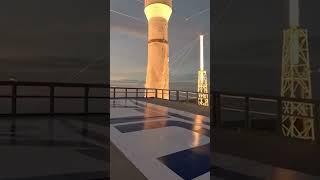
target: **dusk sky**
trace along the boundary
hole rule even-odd
[[[173,13],[170,19],[169,30],[169,42],[170,49],[169,53],[170,61],[170,81],[184,81],[194,82],[197,78],[197,72],[199,68],[199,34],[207,34],[204,39],[204,50],[205,68],[209,74],[210,52],[210,8],[210,0],[173,0]],[[110,9],[111,7],[111,22],[110,26],[111,30],[110,41],[111,57],[111,80],[130,80],[145,81],[145,75],[147,59],[147,21],[144,12],[144,8],[143,1],[139,0],[111,0]],[[125,14],[133,17],[128,17],[119,13]],[[192,16],[189,20],[185,19]]]
[[[86,82],[107,82],[106,70],[107,58],[107,45],[108,41],[107,36],[109,29],[107,29],[107,0],[59,0],[1,0],[0,7],[0,80],[8,80],[13,77],[21,81],[62,81],[67,82],[71,81]]]
[[[288,27],[288,0],[243,0],[239,1],[233,0],[215,0],[213,5],[215,14],[217,14],[213,19],[213,26],[214,40],[212,45],[213,49],[214,75],[214,83],[215,89],[228,91],[274,95],[280,95],[280,85],[282,53],[282,31]],[[301,27],[306,28],[309,34],[309,41],[310,63],[312,67],[312,73],[313,93],[316,97],[320,97],[319,91],[320,87],[319,83],[320,75],[320,24],[318,18],[320,15],[318,8],[320,5],[320,0],[301,0],[300,21]]]

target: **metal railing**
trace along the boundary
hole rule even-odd
[[[310,99],[287,98],[285,97],[271,96],[252,94],[213,91],[210,95],[211,105],[212,105],[211,110],[212,123],[213,127],[234,128],[250,129],[267,131],[283,135],[283,124],[282,120],[284,116],[288,116],[302,118],[312,118],[314,123],[313,127],[314,131],[315,140],[320,142],[319,108],[320,100]],[[156,89],[138,88],[116,87],[110,87],[110,99],[145,98],[153,98],[167,100],[171,101],[188,102],[197,104],[198,92],[175,90]],[[315,112],[311,115],[306,115],[306,116],[294,114],[290,112],[285,112],[283,108],[285,102],[294,102],[311,104]],[[225,117],[230,116],[232,117]]]
[[[110,98],[113,99],[123,99],[134,98],[132,99],[141,98],[153,98],[167,100],[173,101],[190,102],[197,102],[198,96],[200,93],[197,92],[180,90],[157,89],[147,88],[139,88],[119,87],[110,87]],[[202,94],[209,94],[207,93],[201,93]]]
[[[0,114],[1,116],[12,115],[16,116],[23,115],[23,116],[30,115],[34,116],[37,115],[107,115],[107,111],[99,112],[89,112],[89,100],[96,99],[109,99],[107,94],[100,96],[90,96],[89,94],[91,89],[103,89],[106,93],[109,88],[106,84],[95,84],[73,83],[66,83],[44,82],[26,82],[4,81],[0,81],[0,88],[6,87],[11,89],[11,93],[7,94],[1,94],[0,99],[10,99],[11,103],[11,113],[4,113]],[[49,105],[48,112],[42,113],[21,113],[17,112],[17,99],[45,99],[49,100]],[[59,112],[61,113],[55,111],[56,103],[56,99],[81,99],[83,102],[83,111],[78,113],[70,112]],[[47,88],[48,92],[47,95],[40,95],[36,94],[28,95],[22,95],[18,93],[19,88],[23,87],[41,88]],[[75,88],[83,90],[83,95],[56,95],[56,88]]]
[[[172,90],[160,89],[138,88],[114,87],[110,87],[105,84],[96,84],[74,83],[43,82],[29,82],[7,81],[0,81],[0,89],[9,89],[9,92],[3,94],[0,90],[0,100],[6,99],[10,101],[11,107],[10,112],[4,113],[0,113],[0,116],[22,116],[53,115],[106,115],[108,114],[107,110],[100,112],[89,112],[89,100],[106,100],[111,99],[134,98],[134,99],[141,98],[155,98],[173,101],[177,101],[192,102],[196,103],[199,93],[190,91]],[[17,106],[18,108],[17,101],[21,99],[39,99],[43,100],[44,99],[48,100],[49,106],[47,112],[39,113],[41,112],[27,113],[23,113],[18,111]],[[56,109],[57,104],[56,101],[60,99],[71,100],[81,100],[83,104],[82,112],[57,112]],[[58,95],[56,92],[58,88],[76,88],[78,93],[83,90],[82,95]],[[18,93],[18,89],[23,90],[24,87],[30,87],[35,89],[40,88],[45,88],[46,94],[44,95],[40,95],[35,91],[32,93],[27,95],[22,93]],[[99,96],[90,95],[90,91],[93,89],[102,89],[105,93]],[[106,103],[110,103],[107,100]]]
[[[3,81],[0,84],[0,88],[5,87],[9,88],[11,93],[4,95],[0,93],[0,99],[7,99],[11,101],[11,112],[2,114],[0,116],[5,116],[48,115],[52,116],[59,115],[109,115],[108,110],[100,112],[89,112],[89,100],[97,99],[106,100],[106,103],[109,103],[109,99],[146,99],[153,98],[174,101],[194,103],[196,104],[199,93],[190,91],[158,89],[122,87],[110,87],[105,84],[62,83],[40,82],[25,82]],[[211,107],[210,106],[212,123],[213,127],[234,127],[239,128],[265,130],[275,132],[281,135],[281,130],[282,124],[281,120],[283,115],[295,116],[289,112],[284,113],[283,108],[283,102],[288,101],[304,103],[309,103],[313,105],[314,112],[312,116],[302,118],[314,118],[314,128],[316,140],[320,143],[320,136],[319,109],[320,101],[318,100],[289,98],[273,96],[268,96],[253,94],[248,94],[229,92],[212,91],[210,95]],[[17,99],[49,99],[49,105],[48,112],[44,113],[19,113],[17,110]],[[77,113],[67,112],[57,112],[55,109],[57,99],[80,99],[83,103],[82,112]],[[22,95],[18,93],[18,89],[22,87],[46,87],[49,93],[46,95]],[[83,90],[83,94],[78,96],[74,95],[56,95],[56,88],[79,88]],[[107,93],[101,96],[94,96],[90,95],[91,89],[101,89]],[[237,113],[231,117],[225,117],[233,113]],[[12,125],[14,130],[15,125],[13,121]]]
[[[2,90],[6,89],[10,91],[6,93],[1,92],[0,96],[0,100],[9,100],[11,105],[11,110],[7,113],[0,113],[0,117],[3,117],[10,120],[11,118],[11,123],[10,130],[12,137],[15,137],[17,126],[17,118],[21,116],[25,117],[26,116],[34,117],[35,116],[48,116],[48,129],[54,129],[54,124],[53,126],[55,120],[54,116],[79,116],[83,117],[82,122],[81,131],[82,135],[86,136],[88,132],[88,118],[93,115],[104,116],[108,117],[109,115],[108,110],[106,109],[100,112],[89,112],[89,100],[96,100],[98,99],[107,100],[104,102],[109,103],[107,94],[108,86],[104,84],[95,84],[73,83],[66,83],[44,82],[27,82],[5,81],[0,81],[0,89]],[[49,100],[49,104],[47,112],[43,112],[25,113],[18,112],[17,106],[17,101],[22,99],[35,100],[42,100],[44,99]],[[65,112],[56,112],[56,103],[57,99],[62,99],[73,100],[77,99],[82,101],[82,112],[69,112],[67,107]],[[55,91],[59,88],[74,88],[83,90],[83,95],[57,95]],[[26,87],[30,87],[35,89],[40,88],[46,88],[46,95],[41,95],[34,93],[29,94],[31,95],[22,94],[18,93],[18,91]],[[98,96],[90,96],[90,91],[93,89],[101,89],[105,92],[104,95]],[[50,142],[54,142],[52,134]],[[54,134],[54,130],[51,130],[51,133]],[[32,106],[31,102],[28,106]]]
[[[314,119],[314,126],[315,141],[320,142],[320,130],[319,117],[320,115],[319,110],[320,100],[312,99],[304,99],[270,96],[229,92],[221,92],[215,91],[211,94],[212,100],[212,106],[213,106],[211,114],[212,118],[212,125],[216,128],[236,128],[251,129],[268,131],[283,135],[282,128],[282,120],[283,116],[294,116],[300,118],[310,118]],[[311,104],[314,110],[312,115],[303,116],[284,111],[284,102],[294,102]]]

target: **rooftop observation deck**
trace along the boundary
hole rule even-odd
[[[109,130],[107,120],[109,116],[108,109],[108,98],[105,92],[108,86],[101,84],[82,84],[60,83],[34,82],[0,82],[0,170],[0,179],[57,179],[61,180],[68,179],[108,179],[109,162],[108,155],[109,148],[108,143]]]
[[[228,92],[213,92],[211,97],[211,127],[215,126],[215,129],[211,131],[211,137],[215,138],[211,142],[211,148],[213,149],[211,167],[211,177],[218,179],[270,179],[274,180],[291,179],[319,179],[319,168],[317,164],[318,158],[315,154],[320,151],[318,131],[318,127],[315,126],[316,137],[314,141],[308,140],[299,140],[283,136],[281,132],[280,123],[281,115],[288,115],[283,113],[281,104],[285,101],[289,101],[309,103],[314,104],[315,114],[315,124],[318,124],[318,114],[319,100],[307,100],[268,96],[249,94],[243,94]],[[163,98],[154,98],[140,99],[134,94],[140,90],[123,88],[120,90],[115,88],[114,92],[123,92],[117,97],[126,99],[131,95],[130,99],[136,99],[147,103],[160,105],[160,107],[169,107],[169,112],[171,109],[200,115],[209,116],[210,112],[208,108],[200,107],[195,104],[197,93],[171,90],[167,91],[170,95],[170,100],[163,100]],[[147,90],[154,94],[163,90]],[[141,89],[143,95],[146,91]],[[196,95],[190,98],[190,94]],[[175,143],[179,144],[179,140]],[[180,166],[184,166],[181,162]],[[153,110],[157,112],[160,110]],[[126,101],[132,103],[132,101]]]
[[[207,107],[201,107],[196,104],[197,93],[185,91],[111,87],[101,84],[38,83],[28,82],[1,82],[0,103],[4,103],[7,108],[1,109],[0,133],[1,169],[0,175],[1,179],[126,179],[209,179],[210,175],[216,179],[298,179],[319,179],[318,153],[320,149],[317,135],[316,141],[303,141],[285,137],[279,133],[278,120],[281,116],[279,103],[284,100],[305,101],[318,107],[319,101],[288,99],[267,96],[240,94],[225,92],[213,92],[211,97],[211,110]],[[169,94],[169,99],[164,99],[155,94],[160,92]],[[149,93],[159,98],[150,98]],[[210,125],[216,129],[210,131]],[[210,135],[215,138],[210,142]],[[210,147],[214,152],[210,154]]]

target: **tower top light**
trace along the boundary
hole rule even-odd
[[[170,17],[172,13],[172,0],[145,0],[145,6],[144,11],[146,16],[148,20],[148,21],[152,18],[157,17],[161,17],[169,21]]]

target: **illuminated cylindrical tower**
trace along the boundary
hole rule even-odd
[[[169,89],[169,54],[168,31],[168,25],[170,17],[172,13],[172,0],[145,0],[145,7],[144,11],[148,21],[148,58],[147,67],[145,88],[162,89]],[[158,97],[163,97],[168,100],[168,95],[165,91],[163,96],[161,91],[157,93]],[[148,97],[154,97],[156,94],[148,94]]]

